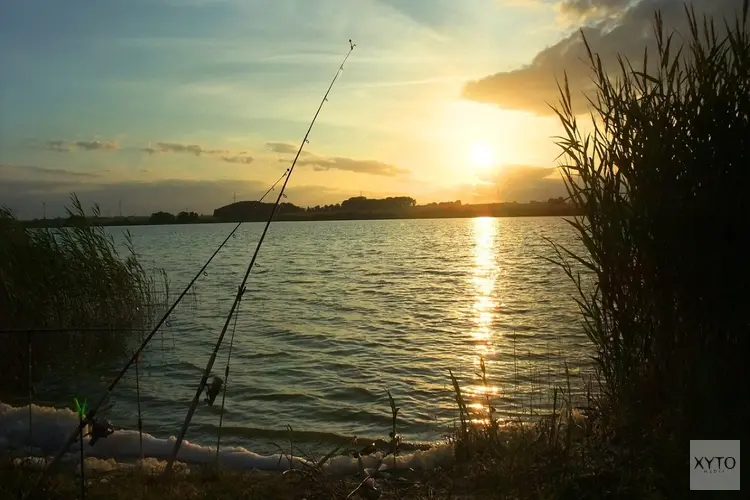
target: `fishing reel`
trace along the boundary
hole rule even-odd
[[[94,446],[99,439],[106,438],[113,433],[114,433],[115,429],[112,423],[108,419],[103,419],[93,418],[91,425],[91,431],[87,434],[91,438],[89,441],[89,446]]]
[[[210,385],[206,384],[204,387],[206,395],[204,402],[210,406],[212,406],[217,396],[221,390],[223,385],[223,379],[215,375]]]

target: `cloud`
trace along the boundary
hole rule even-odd
[[[557,168],[553,168],[525,165],[504,165],[495,170],[484,172],[477,184],[462,184],[436,190],[424,189],[425,195],[418,198],[420,203],[427,201],[447,201],[460,200],[464,203],[486,203],[509,202],[525,203],[531,201],[543,201],[561,196],[567,197],[567,191]],[[419,182],[410,184],[410,189],[417,189]]]
[[[0,164],[0,206],[8,206],[17,211],[19,206],[28,207],[32,204],[34,209],[41,209],[41,204],[51,198],[65,196],[70,191],[76,189],[83,190],[100,179],[97,173],[79,172],[56,168],[45,168],[36,166]]]
[[[95,150],[116,150],[118,146],[117,142],[111,141],[101,141],[95,140],[93,141],[76,141],[75,144],[76,147],[90,151]]]
[[[487,183],[479,188],[480,192],[494,194],[497,201],[516,202],[526,202],[534,200],[546,200],[552,197],[567,196],[567,192],[559,170],[555,168],[521,165],[505,165],[497,171],[487,173],[482,180]]]
[[[267,142],[266,144],[267,148],[276,153],[285,154],[296,154],[299,149],[288,143],[274,142]]]
[[[298,160],[297,164],[301,166],[310,166],[316,171],[338,170],[384,176],[395,176],[409,173],[408,171],[386,163],[373,160],[362,160],[340,157],[322,157],[303,151],[300,156],[306,158]],[[187,144],[167,142],[158,142],[154,145],[141,149],[151,154],[168,153],[184,153],[199,156],[206,156],[215,157],[227,163],[247,165],[256,160],[246,152],[233,153],[229,151],[220,149],[208,149],[196,144]],[[275,153],[285,155],[295,155],[299,149],[293,145],[282,142],[266,142],[266,148]],[[285,158],[278,161],[286,162],[290,160]]]
[[[601,19],[606,18],[623,11],[628,7],[628,5],[634,3],[633,0],[564,0],[559,3],[559,8],[560,12],[574,20]]]
[[[325,158],[315,158],[299,160],[298,165],[312,166],[314,171],[319,171],[338,170],[384,176],[395,176],[408,174],[408,171],[389,164],[373,160],[358,160],[350,158],[337,157]]]
[[[98,150],[103,151],[113,151],[118,149],[118,143],[115,141],[98,141],[100,140],[84,141],[81,140],[77,141],[51,140],[45,142],[42,146],[43,149],[61,153],[69,153],[79,149],[87,151],[94,151]]]
[[[573,15],[587,23],[581,29],[539,52],[527,65],[513,70],[496,73],[465,84],[462,94],[465,99],[494,104],[503,108],[529,111],[545,115],[554,114],[548,104],[556,104],[559,99],[556,78],[562,81],[563,73],[567,71],[575,112],[587,111],[587,103],[583,93],[591,97],[595,89],[587,62],[588,58],[581,34],[582,31],[594,52],[599,53],[605,71],[618,72],[617,54],[627,57],[637,67],[643,59],[644,47],[648,47],[649,53],[654,54],[656,50],[653,29],[654,13],[657,9],[661,11],[667,30],[677,29],[684,37],[689,33],[682,0],[564,0],[558,5],[562,12]],[[694,3],[696,14],[713,16],[718,20],[717,29],[722,25],[721,19],[734,17],[741,3],[736,0],[713,0]]]
[[[77,179],[86,178],[95,178],[100,176],[98,174],[89,172],[80,172],[63,169],[53,168],[48,168],[26,165],[16,165],[0,164],[0,179],[6,180],[9,179],[30,179],[69,178]]]
[[[70,144],[65,141],[59,140],[52,140],[47,142],[43,145],[43,149],[56,152],[71,152],[73,148]]]
[[[204,151],[202,147],[198,145],[190,145],[177,143],[161,142],[157,142],[155,147],[150,146],[142,149],[149,154],[168,153],[188,153],[200,156]]]
[[[555,2],[555,0],[495,0],[496,4],[500,6],[519,6],[524,7],[537,8],[545,5],[551,2]]]
[[[556,168],[550,168],[520,165],[503,166],[500,170],[485,175],[483,181],[475,184],[462,184],[436,190],[424,189],[424,195],[417,196],[419,204],[431,201],[449,201],[460,200],[464,203],[486,203],[509,202],[525,203],[531,201],[543,201],[561,196],[567,197],[565,186]],[[410,185],[410,189],[416,189],[416,185]]]
[[[236,155],[238,156],[221,156],[222,161],[229,163],[244,164],[249,164],[254,161],[254,157],[249,156]]]
[[[152,154],[163,154],[172,153],[191,154],[197,156],[215,157],[227,163],[242,164],[251,164],[255,159],[246,152],[233,153],[227,150],[221,149],[208,149],[196,144],[187,144],[168,142],[158,142],[153,146],[149,146],[140,150]]]
[[[373,160],[360,160],[342,157],[320,157],[303,151],[302,155],[306,155],[307,158],[298,160],[297,165],[304,166],[312,166],[314,171],[321,171],[338,170],[384,176],[395,176],[407,174],[410,172],[390,164]],[[288,143],[274,142],[269,142],[265,144],[271,151],[282,154],[293,155],[297,153],[298,148]],[[281,159],[282,162],[287,162],[287,159]]]
[[[267,142],[266,147],[271,151],[275,153],[281,154],[296,155],[300,146],[287,143],[279,142]],[[302,150],[299,157],[309,156],[312,154],[307,151]]]

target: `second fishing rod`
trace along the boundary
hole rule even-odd
[[[197,407],[200,397],[206,386],[220,347],[230,325],[233,316],[246,290],[246,284],[268,230],[275,216],[282,199],[285,195],[285,190],[299,158],[323,106],[328,99],[330,92],[342,71],[346,62],[354,49],[356,45],[349,40],[350,48],[334,76],[309,126],[286,176],[273,207],[242,280],[238,288],[231,307],[213,351],[209,359],[191,404],[164,471],[165,476],[171,475],[174,462],[178,454],[193,415]]]

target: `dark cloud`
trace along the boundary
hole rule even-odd
[[[95,150],[116,150],[118,146],[117,142],[111,141],[101,141],[96,140],[92,141],[75,141],[75,147],[90,151]]]
[[[319,171],[338,170],[384,176],[395,176],[409,174],[407,170],[385,163],[373,160],[359,160],[348,158],[339,157],[323,158],[317,157],[298,161],[298,165],[312,166],[315,171]]]
[[[98,175],[93,173],[77,172],[61,169],[19,165],[0,165],[0,206],[8,206],[18,213],[19,209],[26,212],[29,207],[33,205],[35,210],[41,210],[42,202],[59,197],[64,197],[72,190],[85,190],[93,182],[98,181]]]
[[[87,141],[75,141],[52,140],[45,142],[41,147],[46,150],[62,153],[69,153],[79,149],[87,151],[94,151],[98,150],[105,151],[113,151],[118,149],[118,143],[115,141],[101,141],[97,140]]]
[[[212,156],[221,156],[228,155],[231,153],[227,150],[217,149],[211,149],[209,150],[202,150],[201,154]],[[241,154],[245,154],[244,151],[243,153],[239,153]]]
[[[266,147],[271,151],[280,154],[284,154],[295,155],[299,149],[299,147],[292,144],[287,143],[275,142],[267,142]],[[311,155],[306,151],[302,151],[300,155],[301,156]]]
[[[245,156],[242,154],[234,156],[221,156],[222,161],[229,163],[244,164],[249,164],[253,162],[254,158],[250,156]]]
[[[285,143],[275,142],[267,142],[266,144],[267,148],[274,152],[282,154],[296,154],[297,150],[293,145]]]
[[[338,170],[384,176],[395,176],[407,174],[410,172],[393,165],[373,160],[360,160],[342,157],[321,157],[304,151],[301,156],[306,156],[306,158],[298,160],[297,165],[304,166],[311,166],[314,171],[321,171]],[[297,154],[298,148],[288,143],[274,142],[269,142],[265,145],[272,151],[280,154],[293,155]],[[285,158],[278,161],[282,162],[288,162],[289,160]]]
[[[22,165],[12,165],[0,164],[0,179],[42,179],[54,177],[55,178],[71,178],[75,179],[86,178],[96,178],[99,174],[87,172],[78,172],[69,170],[53,168],[45,168],[36,166]]]
[[[462,97],[476,101],[494,104],[507,109],[520,109],[542,114],[553,114],[548,104],[556,105],[559,98],[556,79],[562,81],[563,71],[567,72],[575,110],[584,113],[588,107],[583,92],[592,97],[594,89],[581,32],[577,31],[562,40],[538,53],[529,64],[514,70],[494,74],[465,84]],[[655,54],[655,42],[653,34],[654,11],[661,10],[666,30],[676,29],[683,37],[689,33],[684,8],[683,0],[564,0],[561,4],[561,9],[568,14],[574,14],[588,22],[581,29],[593,50],[601,56],[604,69],[611,72],[618,72],[617,54],[627,57],[637,67],[642,64],[644,47],[648,47],[649,53]],[[692,2],[697,14],[713,16],[718,21],[717,28],[721,27],[723,18],[734,18],[741,7],[741,0],[704,0]],[[678,43],[680,38],[676,37],[674,43]]]
[[[142,149],[142,151],[152,154],[167,153],[185,153],[197,156],[205,155],[206,156],[223,156],[231,154],[228,150],[218,149],[206,149],[199,145],[193,144],[186,144],[167,142],[157,142],[155,146],[150,146]]]
[[[200,156],[204,150],[198,145],[190,145],[177,143],[157,142],[155,147],[150,146],[142,150],[150,154],[165,153],[188,153]]]
[[[226,163],[243,164],[247,165],[253,162],[254,158],[245,152],[233,153],[227,150],[221,149],[208,149],[196,144],[186,144],[166,142],[158,142],[153,146],[142,148],[142,151],[152,154],[181,153],[191,154],[197,156],[213,157],[218,158]]]

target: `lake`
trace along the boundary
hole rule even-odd
[[[316,450],[355,436],[387,439],[391,420],[386,389],[391,391],[399,408],[399,432],[410,442],[439,442],[453,426],[456,412],[448,369],[458,376],[467,397],[478,408],[484,400],[485,389],[478,376],[480,358],[486,359],[490,390],[500,419],[530,419],[530,413],[551,408],[552,387],[564,385],[566,362],[575,379],[588,369],[592,350],[582,328],[572,285],[561,270],[540,257],[554,255],[546,236],[573,248],[580,248],[569,226],[561,218],[479,218],[469,219],[302,222],[280,222],[272,224],[254,268],[237,319],[221,441],[261,452],[276,451],[272,442],[284,443],[288,436],[287,424],[294,429],[296,442]],[[142,356],[140,388],[145,431],[163,438],[177,434],[261,232],[263,223],[246,223],[218,255],[196,284],[195,294],[176,310],[168,326],[151,342]],[[129,227],[134,245],[147,268],[165,268],[175,297],[235,225],[231,224]],[[102,371],[99,380],[46,381],[36,386],[38,403],[72,405],[61,385],[80,391],[102,390],[126,359],[124,355]],[[113,393],[110,418],[117,427],[136,428],[135,376],[132,369]],[[193,442],[215,444],[219,418],[220,396],[215,406],[199,405],[186,438]],[[224,376],[231,326],[212,372]],[[124,228],[107,228],[121,244]]]

